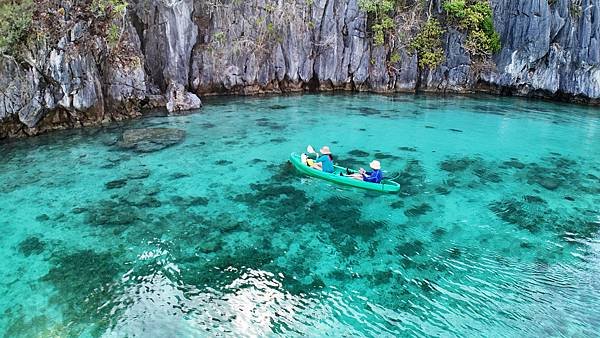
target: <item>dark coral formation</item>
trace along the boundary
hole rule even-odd
[[[526,196],[523,202],[513,199],[508,199],[491,203],[489,207],[499,218],[506,222],[517,226],[522,229],[535,233],[543,229],[549,231],[553,232],[560,236],[568,234],[583,238],[588,238],[600,231],[600,223],[594,217],[595,212],[590,211],[581,211],[573,210],[577,213],[570,214],[560,213],[552,209],[542,200],[533,196]]]
[[[533,213],[529,212],[525,204],[519,202],[513,199],[501,201],[493,202],[490,206],[490,208],[499,218],[508,223],[516,225],[520,228],[525,229],[531,232],[535,232],[539,231],[540,227],[544,222],[544,214]]]
[[[125,179],[120,179],[116,180],[110,181],[105,184],[106,189],[116,189],[124,187],[127,183],[127,180]]]
[[[411,257],[419,254],[420,253],[424,250],[424,243],[419,240],[414,240],[416,241],[402,243],[396,247],[396,250],[400,255],[407,256]]]
[[[23,255],[27,257],[33,255],[38,255],[42,253],[45,249],[46,245],[44,241],[43,241],[38,237],[34,236],[30,236],[24,240],[19,243],[18,249]]]
[[[579,175],[576,170],[576,161],[557,155],[552,155],[549,157],[543,158],[541,163],[533,163],[528,166],[527,171],[528,184],[536,184],[548,190],[555,190],[564,184],[568,184],[570,185],[579,180]]]
[[[465,157],[462,158],[454,158],[446,160],[440,163],[440,168],[445,171],[453,173],[461,172],[466,170],[472,165],[480,159]]]
[[[359,149],[355,149],[350,151],[349,150],[348,155],[349,155],[353,157],[369,157],[370,154],[367,152]]]
[[[395,180],[395,181],[399,183],[401,187],[400,190],[400,194],[406,196],[414,196],[422,192],[425,187],[426,174],[424,168],[419,160],[414,159],[410,159]]]
[[[406,216],[411,217],[415,217],[424,215],[432,211],[433,209],[429,204],[425,203],[421,203],[421,204],[413,206],[409,208],[404,212]]]
[[[97,333],[102,333],[116,317],[111,314],[112,308],[108,303],[115,301],[118,295],[112,286],[117,282],[120,268],[110,252],[100,253],[89,250],[84,250],[64,255],[57,254],[52,257],[53,265],[42,280],[51,284],[56,289],[56,293],[51,300],[62,307],[63,315],[77,326],[78,330],[82,330],[90,326],[95,327],[93,331]]]

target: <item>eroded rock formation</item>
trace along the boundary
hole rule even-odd
[[[491,0],[496,28],[502,39],[502,50],[484,64],[474,61],[465,47],[465,33],[448,26],[443,39],[446,58],[440,66],[432,70],[419,70],[417,56],[396,39],[379,46],[373,43],[368,16],[360,10],[356,0],[247,0],[137,0],[131,2],[122,24],[123,30],[118,48],[111,50],[107,42],[93,30],[89,19],[74,22],[57,43],[36,45],[23,61],[8,56],[0,59],[0,77],[5,85],[0,91],[0,138],[34,134],[52,129],[82,126],[137,116],[143,107],[167,106],[170,111],[194,109],[201,106],[200,96],[223,93],[251,94],[255,93],[337,89],[384,92],[411,91],[488,91],[514,95],[555,97],[586,102],[597,103],[600,98],[600,0],[530,0]],[[413,36],[425,14],[413,12],[396,15],[397,35]],[[442,14],[441,0],[431,0],[430,14]]]

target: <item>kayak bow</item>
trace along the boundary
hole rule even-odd
[[[290,160],[297,170],[307,175],[322,179],[339,184],[355,187],[368,190],[384,192],[398,192],[401,186],[396,182],[384,179],[381,183],[374,183],[358,180],[350,177],[340,176],[340,173],[346,174],[346,168],[334,165],[334,173],[327,173],[310,167],[303,163],[300,155],[296,153],[292,153],[290,156]],[[358,172],[357,170],[353,170],[353,172]]]

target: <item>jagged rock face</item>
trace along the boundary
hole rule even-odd
[[[106,65],[103,78],[103,84],[105,96],[109,110],[113,111],[115,110],[124,111],[131,115],[135,114],[140,101],[144,100],[148,94],[148,87],[146,83],[146,74],[144,70],[145,58],[141,50],[141,43],[138,35],[133,26],[128,22],[123,37],[122,35],[123,46],[126,50],[125,53],[114,54]]]
[[[164,93],[171,82],[187,86],[190,76],[189,72],[190,68],[192,49],[196,43],[199,28],[191,21],[195,3],[191,0],[153,0],[149,1],[138,1],[134,4],[131,16],[140,35],[146,62],[146,70],[149,80]]]
[[[580,0],[580,7],[570,0],[557,0],[550,6],[547,0],[520,1],[516,0],[493,0],[496,30],[501,34],[504,48],[496,58],[497,71],[486,75],[484,79],[499,87],[507,87],[522,95],[532,94],[538,92],[568,96],[578,96],[595,99],[600,99],[600,0]]]
[[[81,21],[74,24],[59,40],[56,46],[44,41],[30,47],[31,51],[19,61],[11,57],[2,57],[0,61],[0,78],[8,83],[0,96],[0,139],[6,137],[32,135],[50,130],[85,126],[132,117],[139,115],[139,102],[146,97],[146,88],[143,56],[138,37],[130,24],[126,25],[121,40],[119,53],[108,53],[107,42],[90,32],[87,22]]]
[[[411,53],[406,44],[375,46],[369,28],[369,19],[359,8],[356,0],[209,0],[134,0],[130,4],[118,53],[109,53],[108,43],[88,30],[88,22],[80,22],[67,32],[57,45],[39,45],[25,64],[6,57],[0,59],[0,77],[6,85],[0,92],[0,137],[34,134],[45,130],[99,123],[138,115],[142,106],[166,105],[172,111],[198,108],[202,104],[197,96],[219,93],[250,93],[336,89],[387,92],[423,90],[430,91],[463,91],[486,90],[518,95],[542,95],[600,103],[600,0],[580,0],[581,7],[569,0],[554,0],[550,6],[547,0],[491,0],[497,30],[501,36],[503,47],[486,68],[478,65],[464,47],[465,34],[452,28],[447,29],[443,39],[446,57],[438,69],[419,70],[417,56]],[[397,34],[411,37],[422,18],[413,22],[411,18],[399,16]],[[431,11],[441,13],[441,0],[431,0]],[[391,62],[393,52],[400,56]]]
[[[338,88],[386,91],[394,88],[385,66],[386,48],[377,48],[371,53],[372,45],[367,32],[367,16],[358,9],[357,0],[317,0],[309,2],[303,0],[281,1],[269,1],[260,0],[253,2],[229,3],[223,6],[211,8],[200,2],[196,4],[195,21],[199,23],[199,43],[192,54],[192,89],[198,93],[231,91],[243,93],[270,92],[311,88],[326,90]],[[401,74],[409,80],[416,78],[412,67],[408,74]],[[372,62],[372,57],[382,59],[380,63]],[[384,67],[375,67],[377,63]]]
[[[580,8],[569,0],[557,0],[550,6],[546,0],[492,0],[496,27],[502,38],[503,48],[493,59],[492,65],[483,69],[473,66],[473,61],[464,46],[465,34],[450,28],[444,36],[446,60],[436,70],[419,71],[416,56],[411,56],[406,48],[400,48],[400,62],[390,65],[390,46],[380,47],[374,46],[367,29],[367,17],[358,8],[356,0],[315,0],[310,7],[303,1],[269,1],[259,0],[252,2],[228,2],[209,8],[196,1],[195,14],[199,29],[199,42],[192,55],[191,89],[199,93],[226,91],[245,93],[299,89],[313,86],[318,89],[332,89],[337,88],[380,91],[424,90],[435,91],[469,91],[483,88],[500,90],[520,95],[530,95],[578,97],[596,100],[600,99],[600,0],[582,0]],[[432,8],[441,13],[441,1],[433,1]]]

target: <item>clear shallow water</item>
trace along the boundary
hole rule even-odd
[[[212,99],[196,114],[172,117],[156,116],[106,128],[66,132],[0,145],[0,253],[0,331],[6,336],[125,336],[300,336],[595,336],[600,323],[600,115],[592,108],[501,98],[441,98],[421,96],[309,95],[288,97]],[[340,187],[296,174],[286,161],[290,152],[302,150],[307,145],[329,144],[341,165],[364,166],[373,158],[381,159],[385,170],[399,174],[401,194],[383,195]],[[127,149],[119,140],[128,129],[157,128],[164,143],[148,142]]]

